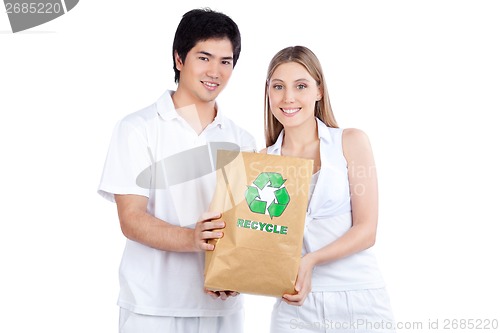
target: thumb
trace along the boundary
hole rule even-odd
[[[300,291],[302,287],[302,282],[298,277],[295,285],[295,289],[297,292],[301,292]]]

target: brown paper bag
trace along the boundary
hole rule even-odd
[[[212,241],[215,245],[214,251],[206,251],[205,274],[205,287],[210,290],[230,290],[245,293],[280,297],[286,293],[295,294],[294,288],[301,257],[304,226],[313,161],[304,159],[255,153],[218,150],[217,159],[217,181],[216,190],[210,210],[222,212],[221,220],[225,221],[226,225],[223,238]]]

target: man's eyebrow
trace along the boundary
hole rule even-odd
[[[209,52],[205,51],[199,51],[198,54],[202,54],[208,56],[206,57],[214,58],[214,55]],[[225,56],[227,57],[223,57],[220,59],[227,60],[233,60],[233,57],[231,56]]]
[[[212,57],[214,56],[210,53],[206,51],[199,51],[198,54],[202,54],[208,56],[208,57]]]

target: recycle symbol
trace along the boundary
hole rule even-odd
[[[290,197],[285,187],[283,186],[286,180],[284,180],[281,174],[273,172],[263,172],[257,177],[251,185],[247,187],[245,194],[246,201],[251,211],[256,213],[269,215],[272,218],[281,216],[290,201]],[[274,193],[274,197],[269,196],[270,193]]]

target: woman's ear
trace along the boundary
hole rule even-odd
[[[316,96],[316,101],[320,101],[322,99],[323,95],[323,93],[321,89],[318,89],[317,98]]]

